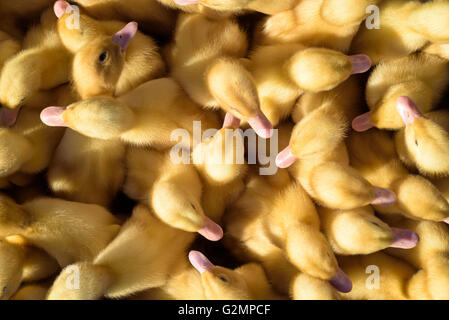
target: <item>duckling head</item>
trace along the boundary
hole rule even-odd
[[[408,81],[391,86],[384,95],[382,99],[375,105],[371,107],[371,111],[360,115],[353,120],[352,127],[356,132],[363,132],[373,128],[374,127],[381,129],[396,130],[403,128],[404,124],[396,109],[398,99],[402,96],[408,96],[419,105],[422,111],[425,112],[431,109],[432,101],[432,89],[427,84],[420,80],[415,80],[413,81]]]
[[[10,298],[16,291],[19,287],[22,279],[22,272],[24,261],[24,254],[20,247],[9,243],[5,240],[0,238],[0,300],[6,300]]]
[[[202,284],[206,298],[210,300],[249,300],[252,298],[248,284],[243,273],[237,271],[215,266],[208,260],[208,258],[198,251],[191,251],[189,254],[189,259],[191,263],[201,274],[201,278]]]
[[[122,133],[128,130],[134,125],[135,117],[133,113],[130,109],[113,98],[105,97],[97,97],[80,101],[72,104],[67,107],[54,106],[46,108],[42,111],[40,116],[43,123],[49,126],[62,127],[69,127],[74,130],[89,137],[106,140],[116,138]]]
[[[397,149],[407,153],[401,155],[409,158],[418,168],[422,172],[433,175],[444,175],[449,174],[449,133],[433,121],[424,117],[414,102],[408,97],[400,97],[397,102],[397,109],[402,119],[406,126],[403,133],[401,141],[396,140],[401,146]]]
[[[77,52],[74,58],[73,65],[73,81],[81,97],[85,98],[102,95],[114,95],[116,86],[124,66],[126,50],[129,44],[137,32],[137,22],[130,22],[122,29],[115,34],[112,38],[107,36],[99,38],[88,43]]]
[[[273,133],[273,129],[272,125],[265,115],[260,109],[260,103],[258,93],[253,79],[251,75],[240,62],[233,59],[224,58],[217,61],[209,68],[206,74],[206,79],[208,87],[211,93],[217,101],[222,109],[237,118],[246,121],[260,137],[267,139],[271,137]]]
[[[30,225],[31,219],[27,212],[20,207],[15,201],[8,197],[0,193],[0,236],[6,236],[18,234],[22,234],[26,228]]]
[[[323,155],[334,150],[342,141],[345,135],[346,127],[346,122],[343,114],[333,110],[332,105],[328,104],[318,109],[298,123],[293,129],[290,141],[289,146],[279,153],[276,159],[276,163],[279,168],[287,168],[294,164],[297,160],[310,158]],[[315,129],[319,127],[319,132]]]
[[[195,195],[189,192],[188,188],[184,188],[177,184],[169,182],[159,182],[154,188],[151,198],[152,205],[156,214],[161,220],[174,227],[189,232],[197,232],[207,239],[213,241],[219,241],[223,236],[223,231],[220,226],[204,215],[200,202]]]
[[[100,34],[104,34],[104,32],[99,24],[93,19],[83,14],[80,14],[78,7],[72,6],[66,1],[59,0],[54,3],[54,12],[58,19],[57,27],[60,38],[64,46],[70,51],[74,53],[78,51],[82,47],[94,39]]]

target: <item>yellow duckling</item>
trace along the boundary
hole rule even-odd
[[[154,40],[137,30],[137,23],[133,22],[126,24],[116,21],[98,21],[80,13],[79,28],[70,28],[71,13],[65,13],[69,4],[64,1],[56,1],[54,10],[58,18],[58,33],[65,47],[75,55],[72,70],[72,76],[75,88],[83,99],[101,95],[111,95],[120,96],[147,81],[163,75],[165,67]]]
[[[238,118],[246,121],[250,124],[257,134],[264,138],[270,137],[272,133],[272,127],[260,109],[257,91],[251,76],[239,59],[244,57],[247,52],[247,42],[246,35],[235,21],[228,19],[212,20],[201,14],[182,14],[178,21],[173,44],[169,47],[168,58],[171,76],[178,81],[192,99],[201,106],[214,109],[220,107],[227,112]]]
[[[409,299],[428,300],[432,299],[443,300],[449,299],[449,292],[447,284],[449,280],[447,251],[449,235],[447,228],[443,223],[428,221],[415,221],[398,217],[390,217],[389,222],[393,225],[414,230],[419,235],[420,241],[415,248],[408,250],[387,249],[385,253],[381,252],[364,256],[340,257],[339,261],[354,283],[354,290],[342,296],[351,299]],[[372,278],[377,273],[377,280]]]
[[[289,168],[290,173],[298,180],[312,198],[322,205],[330,208],[350,210],[371,204],[390,205],[396,200],[393,193],[377,186],[373,186],[350,166],[344,139],[347,126],[347,114],[352,112],[353,105],[359,105],[360,95],[357,90],[357,82],[348,82],[325,94],[308,94],[302,97],[296,107],[293,118],[298,122],[293,129],[288,147],[279,153],[276,159],[277,166],[281,168]],[[288,127],[281,126],[279,130],[281,135],[283,130],[290,131]],[[319,132],[315,129],[320,126]]]
[[[301,44],[280,44],[274,45],[261,46],[255,49],[246,66],[254,78],[260,101],[260,108],[274,126],[290,115],[299,97],[306,92],[314,92],[328,91],[334,89],[354,74],[363,73],[370,69],[371,63],[368,57],[364,55],[347,56],[340,52],[325,48],[307,47]]]
[[[449,204],[436,187],[423,177],[415,175],[411,175],[401,163],[396,153],[394,142],[388,133],[375,129],[362,133],[352,133],[347,140],[351,166],[357,169],[362,176],[371,183],[393,191],[397,197],[397,203],[389,207],[385,207],[375,206],[376,211],[383,213],[391,213],[402,214],[409,218],[421,220],[443,221],[449,217]]]
[[[39,249],[25,246],[21,243],[15,243],[13,238],[11,242],[6,239],[0,239],[0,260],[1,264],[0,287],[0,300],[6,300],[13,296],[19,288],[22,282],[29,282],[38,281],[47,278],[53,274],[56,273],[59,267],[56,261],[43,251]]]
[[[418,245],[414,248],[406,252],[401,252],[395,249],[388,249],[387,253],[409,263],[419,270],[410,281],[408,288],[409,296],[413,299],[426,299],[449,300],[449,291],[448,287],[449,279],[449,274],[448,270],[449,262],[447,255],[449,244],[449,232],[446,225],[440,222],[424,221],[414,221],[407,219],[394,219],[397,221],[392,220],[390,224],[403,228],[413,229],[419,235],[420,241]]]
[[[174,268],[185,255],[196,235],[169,227],[153,216],[149,209],[142,205],[138,205],[134,210],[131,218],[124,224],[116,238],[101,252],[97,255],[93,262],[82,262],[69,266],[61,272],[50,290],[47,298],[51,300],[86,300],[99,299],[103,297],[112,298],[126,297],[148,289],[160,287],[166,284]],[[71,288],[66,285],[72,276],[74,269],[80,276],[79,287],[75,286]]]
[[[178,164],[173,162],[171,151],[163,152],[135,148],[130,150],[127,155],[127,178],[124,188],[126,194],[133,199],[140,201],[150,206],[154,211],[155,215],[168,225],[189,232],[198,232],[209,240],[216,241],[220,240],[223,235],[222,228],[205,215],[201,204],[202,184],[199,176],[194,166],[189,164]]]
[[[449,13],[449,3],[444,0],[440,0],[425,2],[417,0],[390,0],[381,2],[378,9],[380,24],[381,24],[379,29],[363,27],[354,40],[352,47],[352,51],[357,52],[362,52],[369,55],[375,65],[383,60],[389,60],[402,57],[421,49],[430,42],[443,43],[449,42],[449,38],[447,17]]]
[[[132,91],[117,98],[99,97],[83,100],[66,107],[50,107],[43,110],[41,114],[42,121],[49,126],[66,126],[89,137],[108,140],[117,138],[126,143],[141,146],[145,145],[161,148],[165,148],[176,145],[176,140],[171,138],[174,130],[183,130],[181,134],[188,133],[189,137],[193,137],[194,121],[200,121],[202,130],[217,127],[218,123],[217,115],[203,110],[189,99],[173,79],[166,78],[148,81]],[[185,142],[187,149],[191,146],[191,140]]]
[[[255,263],[247,264],[233,270],[223,268],[214,266],[203,254],[197,251],[191,251],[189,254],[189,259],[194,268],[201,274],[201,282],[204,292],[205,298],[209,300],[277,300],[281,298],[272,288],[261,265]]]
[[[213,265],[203,254],[197,251],[190,251],[189,256],[190,263],[184,258],[165,285],[159,288],[150,290],[132,298],[138,300],[277,300],[281,298],[272,288],[261,265],[254,263],[246,264],[233,270]]]
[[[137,21],[146,32],[152,34],[156,34],[159,36],[169,36],[172,31],[173,31],[175,22],[175,13],[163,6],[157,0],[134,0],[130,1],[116,0],[75,0],[75,4],[80,5],[89,15],[102,20],[117,20],[124,21],[133,20]]]
[[[405,249],[409,249],[415,247],[418,242],[418,236],[414,231],[396,228],[392,228],[380,219],[374,215],[374,210],[369,206],[349,210],[335,210],[322,207],[318,208],[323,232],[326,236],[335,253],[341,255],[351,255],[370,254],[391,247]]]
[[[358,31],[363,20],[368,16],[367,9],[370,5],[376,5],[381,0],[301,0],[292,8],[288,10],[283,10],[263,20],[256,36],[256,41],[258,44],[269,45],[284,43],[299,43],[308,46],[324,47],[348,53],[352,40]],[[285,1],[288,3],[293,1]]]
[[[34,94],[40,90],[52,89],[69,81],[69,72],[71,61],[71,56],[62,44],[56,31],[55,23],[47,25],[43,24],[31,29],[24,40],[23,50],[5,63],[0,75],[0,102],[4,108],[12,109],[16,109],[24,105]]]
[[[275,176],[261,177],[257,175],[252,175],[242,196],[228,211],[225,217],[226,235],[225,240],[229,249],[240,257],[263,264],[269,278],[280,292],[286,293],[290,292],[290,285],[299,272],[303,272],[320,279],[330,281],[337,289],[345,292],[351,290],[351,282],[344,274],[339,271],[337,261],[328,242],[320,231],[320,222],[314,204],[299,184],[292,182],[287,173],[281,170]]]
[[[99,206],[72,202],[50,198],[40,198],[18,205],[11,199],[1,194],[0,207],[0,236],[7,237],[13,235],[20,235],[29,243],[44,250],[58,261],[59,265],[64,266],[77,261],[91,260],[109,243],[116,234],[119,227],[116,223],[116,219],[105,209]]]
[[[402,161],[409,166],[418,168],[421,173],[431,176],[444,176],[449,175],[449,135],[448,128],[442,127],[431,119],[424,116],[413,101],[408,97],[399,97],[397,105],[397,109],[406,126],[406,127],[398,132],[395,137],[395,141],[398,154]]]
[[[127,195],[133,199],[141,201],[150,205],[160,219],[173,227],[192,232],[198,232],[210,240],[219,240],[222,236],[222,229],[215,223],[220,223],[226,207],[234,201],[244,189],[244,184],[243,180],[247,167],[244,160],[243,138],[238,131],[236,137],[230,127],[225,127],[219,131],[212,137],[197,145],[194,149],[192,155],[193,165],[173,162],[172,151],[159,152],[155,150],[130,149],[127,156],[127,165],[128,169],[127,178],[124,188]]]
[[[398,98],[402,96],[409,96],[419,107],[421,112],[425,113],[432,109],[440,100],[449,81],[449,77],[448,60],[434,55],[423,53],[412,55],[381,63],[373,71],[368,80],[366,88],[366,99],[370,112],[362,114],[354,119],[352,125],[353,129],[357,131],[362,132],[374,127],[381,129],[386,129],[395,130],[403,128],[404,124],[396,107]]]

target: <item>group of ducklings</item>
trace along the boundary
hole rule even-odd
[[[449,113],[444,100],[449,81],[449,0],[140,0],[17,0],[0,2],[0,235],[0,299],[291,299],[449,299]],[[280,151],[273,150],[278,170],[272,175],[261,175],[259,169],[267,165],[225,160],[238,158],[238,145],[246,145],[242,130],[233,135],[233,148],[226,148],[227,129],[252,128],[266,149],[275,138]],[[194,136],[193,122],[201,122],[201,135],[214,128],[214,134],[201,141],[174,141],[171,134],[179,128]],[[224,267],[215,266],[197,247],[220,241],[221,250],[211,250],[210,260],[223,261]],[[371,6],[378,8],[380,27],[369,29],[365,23]],[[175,147],[188,153],[192,163],[175,163],[172,156]],[[377,286],[366,285],[372,269],[378,269]]]

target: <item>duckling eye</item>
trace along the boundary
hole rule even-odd
[[[219,274],[218,279],[226,283],[230,282],[229,281],[225,276],[221,275],[220,276]]]
[[[98,60],[102,63],[106,60],[108,56],[108,52],[106,51],[105,51],[102,53],[101,54],[98,59],[100,59]]]
[[[418,141],[419,140],[415,140],[415,145],[418,146],[419,146]]]
[[[7,287],[7,286],[4,286],[2,290],[2,297],[5,293],[6,295]]]

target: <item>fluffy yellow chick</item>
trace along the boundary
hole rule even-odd
[[[61,272],[50,290],[47,298],[51,300],[60,300],[99,299],[103,297],[112,298],[122,298],[149,289],[163,286],[168,280],[174,268],[184,256],[196,236],[191,233],[185,232],[166,225],[153,216],[150,210],[143,205],[139,205],[134,209],[132,217],[124,224],[116,238],[101,252],[97,255],[93,262],[82,262],[69,266]],[[66,284],[72,275],[74,269],[80,276],[79,287],[68,288]]]
[[[351,284],[348,278],[339,271],[336,259],[329,244],[320,230],[320,222],[314,204],[299,184],[292,182],[287,173],[281,170],[274,176],[263,177],[252,175],[243,194],[228,211],[225,217],[226,235],[225,240],[229,249],[240,257],[253,261],[258,261],[263,264],[269,278],[280,292],[286,293],[290,292],[290,284],[300,271],[323,280],[329,280],[338,290],[345,291],[351,290]]]
[[[93,259],[112,239],[117,233],[119,227],[115,218],[104,208],[96,205],[84,204],[49,198],[37,198],[21,205],[17,204],[11,199],[2,194],[0,204],[0,236],[20,235],[29,243],[44,250],[58,261],[62,267],[74,262]]]
[[[396,228],[392,228],[380,219],[374,215],[374,210],[369,206],[349,210],[335,210],[322,207],[318,209],[322,225],[322,229],[335,253],[341,255],[347,255],[370,254],[391,247],[406,249],[414,248],[418,242],[418,236],[414,231]]]
[[[374,64],[376,64],[383,60],[389,60],[405,56],[421,49],[430,42],[443,43],[449,42],[449,38],[447,17],[449,13],[449,3],[444,0],[440,0],[424,2],[417,0],[390,0],[379,3],[379,11],[380,29],[362,27],[359,33],[354,40],[352,47],[352,52],[362,52],[370,56]]]
[[[170,226],[189,232],[198,232],[209,240],[218,241],[223,237],[223,229],[206,216],[201,205],[202,185],[200,178],[194,166],[190,164],[178,164],[173,161],[171,151],[161,152],[136,148],[129,150],[127,157],[127,178],[124,188],[127,195],[133,199],[140,201],[150,206],[157,217]]]
[[[387,253],[409,263],[419,270],[410,281],[408,288],[408,294],[413,299],[424,299],[449,300],[449,292],[448,288],[449,276],[448,268],[449,262],[447,256],[449,241],[449,232],[446,225],[440,222],[424,221],[414,221],[407,219],[394,219],[398,221],[391,220],[391,224],[402,228],[406,228],[414,230],[419,235],[420,241],[418,245],[413,249],[407,251],[407,253],[399,251],[395,249],[388,249]]]
[[[370,69],[371,63],[368,57],[364,55],[347,56],[340,52],[325,48],[307,47],[301,44],[279,44],[273,45],[261,46],[255,49],[247,63],[247,67],[254,79],[257,88],[260,101],[260,108],[274,126],[290,115],[299,97],[305,92],[318,92],[332,90],[349,78],[352,74],[363,73]]]
[[[449,280],[447,252],[449,235],[447,227],[443,223],[428,221],[415,221],[398,217],[393,217],[388,221],[393,225],[414,230],[419,236],[420,242],[415,248],[408,250],[387,249],[385,253],[381,252],[364,256],[340,257],[339,261],[354,283],[354,290],[347,294],[343,294],[344,298],[355,299],[388,299],[441,300],[449,300],[449,292],[447,284]]]
[[[393,191],[397,197],[397,203],[389,207],[375,207],[376,211],[383,213],[391,213],[402,214],[407,217],[420,220],[420,219],[436,221],[443,221],[449,217],[449,204],[435,186],[431,184],[428,180],[421,176],[409,174],[400,161],[396,153],[394,142],[388,133],[380,131],[376,129],[371,130],[363,133],[352,133],[349,137],[347,141],[350,157],[350,162],[353,167],[357,169],[360,174],[371,183]]]
[[[395,130],[405,127],[396,107],[398,98],[402,96],[409,96],[419,107],[421,112],[425,113],[432,109],[440,100],[449,81],[449,77],[448,60],[434,55],[423,53],[412,55],[381,63],[373,71],[368,80],[366,88],[366,99],[370,112],[362,114],[354,119],[352,125],[355,130],[360,132],[368,130],[374,126],[380,129],[386,129]]]
[[[64,1],[56,1],[54,10],[58,18],[58,33],[65,47],[75,55],[72,70],[72,74],[74,85],[82,98],[87,98],[100,95],[112,95],[119,96],[135,88],[144,82],[160,76],[164,73],[165,67],[154,40],[138,31],[137,24],[133,22],[126,24],[116,21],[98,21],[84,14],[80,14],[79,28],[72,28],[70,23],[71,13],[65,13],[69,4]]]
[[[194,121],[200,121],[202,130],[218,127],[218,120],[216,115],[210,112],[205,112],[188,98],[176,82],[168,77],[147,82],[132,91],[115,99],[108,97],[100,97],[82,100],[67,107],[50,107],[43,110],[40,116],[43,122],[51,126],[66,126],[87,136],[100,139],[115,139],[119,138],[125,143],[142,146],[144,145],[164,148],[176,145],[178,141],[172,135],[175,130],[183,130],[181,134],[188,133],[189,137],[193,137]],[[192,145],[190,139],[183,144],[188,148]]]
[[[408,97],[399,97],[397,105],[397,109],[406,126],[396,134],[395,139],[396,146],[399,156],[404,163],[412,167],[417,167],[421,173],[430,176],[445,176],[449,175],[449,127],[445,128],[441,126],[433,120],[424,116],[414,102]]]
[[[336,209],[354,209],[373,203],[384,205],[391,205],[396,199],[392,192],[372,185],[359,174],[350,166],[344,139],[347,126],[347,116],[354,105],[358,105],[360,98],[356,83],[347,83],[351,85],[343,84],[328,94],[308,94],[300,99],[294,114],[294,120],[299,121],[293,129],[288,147],[284,149],[277,155],[276,163],[279,168],[289,168],[290,173],[299,181],[313,199],[324,206]],[[288,127],[280,126],[279,131],[290,130]],[[315,129],[319,127],[319,132]]]
[[[132,299],[141,300],[250,300],[269,300],[280,299],[279,295],[273,291],[269,282],[261,265],[254,263],[246,264],[233,270],[213,265],[201,252],[195,251],[190,251],[189,256],[190,264],[186,258],[182,259],[166,284],[159,288],[150,290]]]

